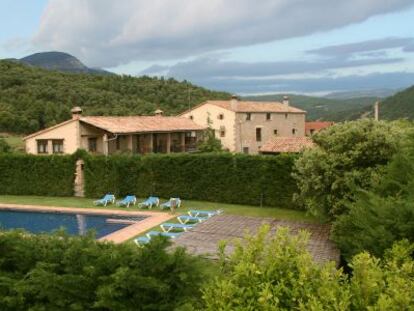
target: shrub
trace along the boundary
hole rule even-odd
[[[167,253],[166,248],[169,243],[164,239],[156,239],[142,250],[133,244],[126,243],[118,245],[96,241],[93,237],[69,237],[62,233],[53,235],[30,235],[12,231],[0,233],[0,310],[147,310],[172,310],[185,304],[196,304],[200,296],[201,282],[206,279],[200,259],[187,255],[182,248]]]
[[[204,289],[203,296],[206,310],[291,310],[295,309],[312,310],[312,305],[319,306],[325,310],[345,310],[349,293],[341,288],[339,281],[344,278],[335,268],[333,264],[321,267],[314,263],[310,255],[306,250],[308,234],[302,231],[298,236],[290,236],[287,230],[279,229],[274,236],[269,237],[269,228],[264,226],[256,236],[246,236],[247,242],[244,246],[240,243],[236,244],[234,253],[227,259],[225,255],[225,245],[221,245],[220,255],[222,266],[221,277],[218,277]]]
[[[351,205],[349,213],[340,216],[333,224],[332,237],[340,249],[343,256],[348,260],[353,256],[358,253],[365,250],[374,255],[380,257],[384,254],[385,250],[391,247],[394,242],[406,238],[414,242],[414,202],[403,199],[390,198],[381,198],[380,196],[370,193],[364,193],[359,195],[357,201]]]
[[[314,214],[330,218],[334,218],[347,210],[347,201],[353,201],[357,189],[370,189],[381,177],[384,166],[389,162],[398,149],[401,135],[406,131],[397,123],[381,122],[365,119],[336,125],[321,132],[314,136],[317,147],[304,152],[301,158],[295,162],[294,177],[297,182],[299,190],[295,200]]]
[[[272,157],[225,154],[181,154],[137,156],[129,156],[121,155],[106,157],[102,156],[90,157],[85,157],[85,187],[86,195],[90,197],[96,197],[108,192],[113,192],[119,195],[134,194],[141,197],[145,197],[153,194],[166,198],[176,196],[186,199],[257,205],[261,204],[271,206],[292,207],[292,196],[296,189],[295,183],[291,176],[291,172],[294,160],[293,156],[283,156]]]
[[[248,236],[245,244],[236,244],[234,253],[227,258],[224,254],[225,245],[221,245],[221,273],[203,289],[203,300],[205,310],[326,310],[409,310],[414,307],[414,262],[410,255],[414,249],[414,245],[410,245],[407,241],[397,242],[382,261],[366,253],[362,253],[354,257],[349,265],[354,269],[351,277],[346,276],[331,263],[324,265],[314,263],[306,249],[307,243],[307,234],[303,232],[296,236],[289,235],[288,231],[279,229],[274,236],[268,236],[268,228],[263,228],[257,236]]]
[[[394,242],[404,238],[414,242],[414,205],[413,201],[414,195],[412,191],[414,188],[414,137],[411,133],[408,137],[407,143],[402,145],[399,152],[385,169],[384,176],[378,184],[373,187],[371,191],[361,191],[355,195],[355,202],[349,204],[349,213],[340,216],[334,223],[332,236],[334,240],[338,245],[345,258],[349,258],[363,250],[366,250],[377,256],[382,256],[385,250],[390,247]]]
[[[12,149],[10,145],[9,145],[5,139],[1,138],[0,139],[0,154],[3,153],[8,153],[12,151]]]
[[[73,187],[75,164],[75,158],[71,156],[41,156],[13,154],[4,154],[0,156],[0,194],[17,195],[38,195],[61,196],[70,196],[73,192]]]

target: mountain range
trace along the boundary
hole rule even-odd
[[[46,52],[30,55],[24,58],[0,61],[0,131],[30,132],[69,118],[69,109],[74,106],[82,106],[87,114],[108,115],[149,114],[159,107],[169,114],[176,114],[207,99],[223,99],[230,98],[230,93],[213,91],[193,85],[187,81],[178,81],[172,78],[156,77],[135,77],[115,74],[99,69],[89,68],[72,55],[60,52]],[[385,119],[396,119],[401,118],[414,119],[414,86],[394,94],[396,90],[384,89],[380,90],[344,92],[329,94],[323,97],[317,97],[293,94],[289,94],[291,105],[306,110],[308,120],[326,120],[337,122],[356,119],[365,116],[372,116],[374,102],[381,101],[380,116]],[[284,94],[274,94],[270,95],[248,96],[243,99],[261,101],[281,101]]]
[[[32,54],[28,56],[18,59],[10,59],[27,65],[43,68],[49,70],[54,70],[66,72],[79,73],[102,74],[113,74],[105,70],[97,68],[91,68],[82,63],[79,59],[67,53],[61,52],[52,51],[50,52],[43,52]]]

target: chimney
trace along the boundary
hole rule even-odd
[[[283,102],[282,100],[283,105],[288,106],[289,106],[289,97],[285,95],[284,97],[283,95]]]
[[[82,109],[79,107],[77,106],[71,109],[72,117],[73,120],[79,120],[82,114]]]
[[[155,116],[163,116],[164,112],[162,110],[158,109],[155,111]]]
[[[374,117],[376,121],[379,121],[379,101],[377,101],[374,106]]]
[[[236,111],[237,109],[237,105],[239,100],[237,95],[232,95],[231,98],[231,105],[230,105],[232,110]]]

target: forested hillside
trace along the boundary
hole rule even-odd
[[[380,109],[380,116],[385,119],[394,119],[401,118],[414,119],[414,86],[402,91],[388,98],[382,102]]]
[[[223,92],[216,92],[195,86],[188,82],[180,82],[173,79],[111,75],[100,75],[65,73],[56,71],[50,71],[9,61],[0,61],[0,132],[29,133],[57,123],[70,118],[70,109],[74,106],[82,106],[86,115],[118,115],[151,114],[158,108],[164,110],[166,114],[175,114],[208,99],[228,99],[230,95]]]

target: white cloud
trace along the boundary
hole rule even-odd
[[[319,31],[324,31],[362,21],[372,16],[402,9],[412,4],[412,0],[352,0],[342,1],[320,0],[154,0],[50,0],[43,15],[39,30],[32,40],[35,46],[43,50],[58,50],[72,53],[91,66],[111,67],[137,60],[155,60],[181,58],[204,52],[249,45],[310,34]]]

